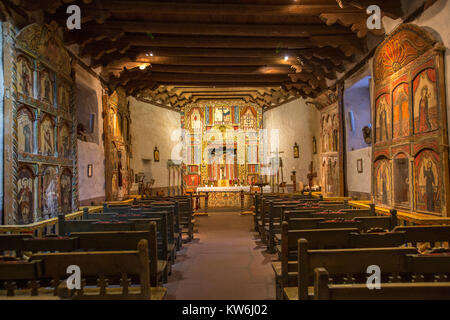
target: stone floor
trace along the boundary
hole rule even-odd
[[[271,261],[275,256],[265,253],[265,247],[260,245],[254,237],[252,216],[241,216],[238,211],[216,211],[211,213],[206,217],[196,217],[196,227],[197,231],[194,242],[183,244],[183,248],[177,252],[177,258],[167,286],[168,292],[166,299],[171,300],[258,300],[275,299],[275,289],[273,272],[271,268]]]

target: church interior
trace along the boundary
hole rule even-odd
[[[450,0],[19,0],[0,0],[0,300],[450,300],[450,136]]]

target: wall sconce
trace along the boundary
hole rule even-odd
[[[92,164],[88,164],[87,169],[87,175],[89,178],[92,177],[93,173],[93,166]]]

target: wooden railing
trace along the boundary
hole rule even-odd
[[[58,217],[53,218],[41,221],[26,225],[0,225],[0,234],[18,234],[29,233],[33,234],[38,237],[50,234],[56,234],[58,229]],[[89,213],[96,213],[103,212],[103,206],[85,206],[78,208],[81,210],[68,214],[64,215],[66,220],[77,220],[82,218],[85,209],[86,207]],[[131,204],[135,199],[140,199],[140,196],[136,195],[131,195],[128,200],[120,201],[114,201],[106,202],[109,204]]]
[[[450,218],[446,217],[433,216],[433,215],[397,210],[397,217],[400,225],[443,225],[450,225]],[[368,209],[372,203],[372,201],[356,201],[349,197],[323,197],[324,201],[347,201],[350,206],[355,208]],[[391,215],[390,210],[385,208],[375,206],[375,212],[379,215]],[[312,192],[312,197],[319,198],[321,194],[320,192]]]

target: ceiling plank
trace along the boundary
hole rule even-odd
[[[118,21],[108,20],[108,24],[94,25],[91,24],[85,27],[89,29],[94,28],[101,31],[106,30],[116,30],[119,32],[124,31],[130,33],[146,33],[165,35],[225,36],[239,36],[262,37],[296,37],[301,38],[316,35],[345,34],[353,34],[349,28],[341,26],[311,25],[266,25],[244,24],[215,24],[205,23],[201,24],[183,23],[161,23],[137,21]]]
[[[257,4],[204,3],[167,2],[147,1],[108,1],[99,2],[103,8],[115,13],[123,13],[150,12],[154,14],[162,14],[169,15],[182,13],[188,15],[220,15],[245,16],[250,15],[271,16],[287,15],[304,16],[318,15],[324,12],[333,12],[338,10],[344,12],[357,12],[362,10],[354,7],[348,7],[342,10],[336,3],[312,5],[308,4],[267,5]],[[88,6],[85,8],[97,8],[94,6]]]

